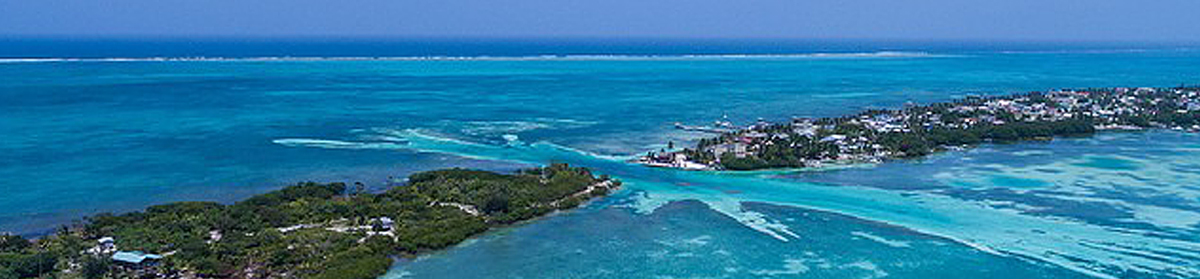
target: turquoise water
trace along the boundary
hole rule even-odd
[[[379,190],[413,171],[452,166],[502,170],[554,161],[585,165],[627,181],[627,190],[583,209],[497,232],[450,250],[397,264],[387,277],[438,278],[720,278],[812,276],[817,278],[1050,277],[1190,278],[1200,276],[1200,135],[1163,132],[1105,134],[1097,137],[1011,145],[993,145],[916,160],[817,172],[703,173],[641,168],[621,162],[624,157],[703,135],[673,130],[671,122],[708,123],[725,115],[735,122],[838,115],[873,107],[896,107],[908,101],[931,102],[972,94],[995,94],[1063,87],[1112,86],[1169,86],[1200,81],[1200,52],[1186,49],[1018,52],[982,51],[875,53],[848,55],[657,57],[626,56],[448,60],[426,59],[374,60],[86,61],[6,60],[0,64],[0,176],[0,230],[36,234],[91,213],[132,210],[167,201],[196,200],[231,201],[301,180],[363,181]]]

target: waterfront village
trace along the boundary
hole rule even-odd
[[[1059,136],[1089,135],[1099,130],[1137,130],[1150,128],[1194,132],[1200,131],[1200,93],[1197,87],[1171,88],[1118,88],[1058,90],[1001,96],[971,96],[953,101],[923,105],[906,104],[903,108],[868,110],[855,115],[832,118],[794,118],[788,123],[769,123],[762,120],[743,128],[735,128],[728,121],[718,121],[712,126],[687,126],[676,122],[677,129],[715,133],[716,137],[701,139],[694,148],[650,152],[634,161],[648,166],[700,170],[747,170],[777,168],[819,167],[830,164],[876,163],[889,159],[920,157],[940,150],[955,149],[985,142],[1007,142],[1025,140],[1044,140]]]

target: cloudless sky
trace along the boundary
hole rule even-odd
[[[296,37],[319,36],[372,37],[585,37],[692,38],[818,38],[975,40],[1200,41],[1200,0],[751,0],[0,0],[0,36],[159,36],[182,37],[220,36],[241,37]]]

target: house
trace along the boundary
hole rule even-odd
[[[98,244],[86,251],[90,253],[96,255],[113,253],[116,249],[115,240],[113,237],[103,237],[97,240]]]
[[[764,133],[756,131],[755,131],[744,134],[743,138],[748,140],[752,142],[758,140],[763,139],[769,137],[769,134]]]
[[[395,222],[392,218],[388,217],[381,217],[373,219],[370,223],[373,225],[370,228],[376,231],[390,231],[395,226]]]
[[[113,254],[111,258],[116,263],[138,266],[154,265],[159,260],[163,258],[161,255],[145,253],[140,251],[120,251]]]
[[[690,170],[699,170],[707,168],[705,165],[689,161],[687,156],[683,154],[676,154],[674,161],[672,162],[672,166],[678,168]]]
[[[747,151],[747,145],[740,143],[733,143],[731,144],[725,144],[717,145],[710,147],[709,151],[718,159],[725,153],[733,152],[737,157],[744,157]]]
[[[816,134],[817,126],[810,121],[806,119],[804,120],[799,120],[795,121],[792,125],[792,132],[796,134],[801,136],[814,137]]]
[[[835,142],[844,140],[846,137],[845,135],[835,134],[834,135],[830,135],[825,137],[820,140],[822,142]]]

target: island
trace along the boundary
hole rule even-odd
[[[728,121],[719,121],[712,127],[676,125],[679,129],[718,133],[715,137],[700,139],[694,147],[677,150],[664,149],[641,156],[633,161],[649,166],[697,170],[756,170],[761,169],[819,167],[831,164],[875,163],[890,159],[921,157],[938,151],[963,148],[986,142],[1011,142],[1027,140],[1046,140],[1054,137],[1090,135],[1100,130],[1136,130],[1152,128],[1196,132],[1200,130],[1200,87],[1181,87],[1171,88],[1110,88],[1057,90],[1001,96],[970,96],[952,101],[921,105],[907,104],[901,109],[875,109],[848,116],[824,118],[795,118],[787,123],[769,123],[761,120],[747,127],[730,129]]]
[[[594,176],[589,169],[556,163],[543,167],[521,170],[513,174],[463,169],[437,170],[412,174],[407,183],[374,194],[361,183],[300,183],[231,204],[208,202],[179,202],[149,207],[145,211],[120,214],[101,214],[89,217],[74,225],[64,226],[54,234],[31,241],[17,235],[0,235],[0,278],[375,278],[385,273],[396,257],[410,257],[451,246],[491,229],[512,224],[581,205],[592,198],[606,195],[620,187],[621,182],[603,175]]]

